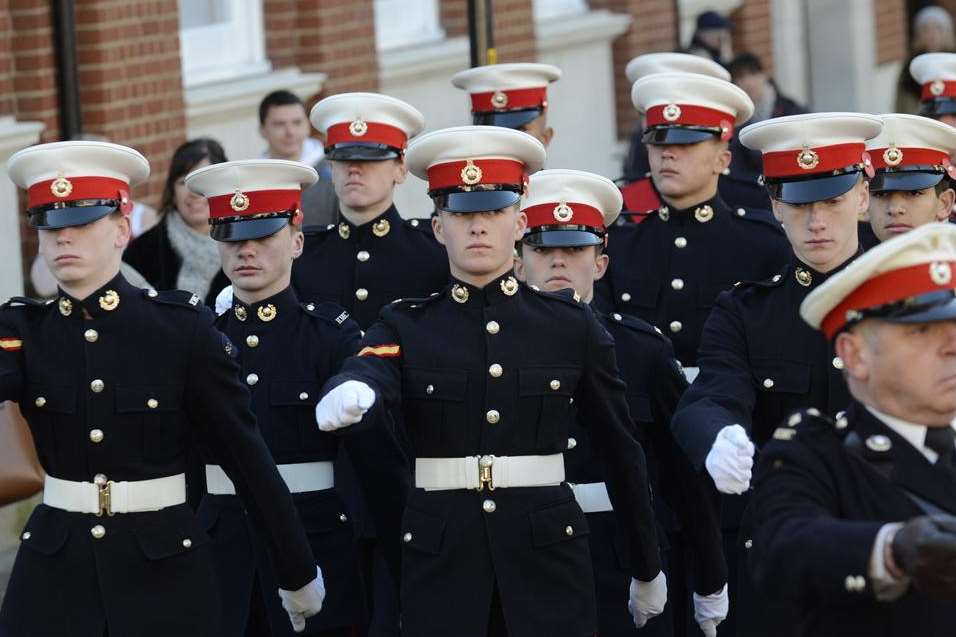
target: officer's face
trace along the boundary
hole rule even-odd
[[[554,133],[553,129],[547,125],[546,113],[543,113],[518,129],[538,139],[547,149],[549,145]]]
[[[359,213],[370,211],[378,214],[391,203],[395,185],[404,182],[407,172],[404,161],[396,159],[377,161],[358,161],[354,162],[338,161],[331,161],[333,186],[341,204],[348,211]]]
[[[949,424],[956,415],[956,321],[912,324],[897,324],[871,319],[838,336],[836,343],[837,354],[843,359],[850,388],[853,395],[881,411],[917,423],[931,425]]]
[[[947,189],[938,195],[934,187],[916,191],[888,191],[871,193],[869,208],[870,225],[875,235],[882,241],[934,221],[945,221],[949,216],[956,194],[952,189]]]
[[[869,201],[868,184],[862,179],[846,193],[832,199],[797,205],[771,200],[774,215],[782,224],[794,252],[805,263],[820,272],[827,272],[841,265],[858,250],[858,221],[867,208]]]
[[[121,254],[130,240],[130,228],[129,219],[115,213],[88,224],[54,230],[38,230],[39,252],[58,283],[66,287],[81,288],[100,280],[104,283],[118,271]]]
[[[472,213],[453,213],[441,211],[432,218],[432,225],[436,239],[447,248],[451,273],[459,279],[479,285],[486,279],[493,279],[513,267],[513,255],[515,242],[521,239],[527,221],[525,215],[519,211],[516,204],[496,211]]]
[[[523,245],[521,252],[521,257],[516,260],[515,267],[518,278],[547,291],[553,291],[571,288],[586,302],[590,302],[593,297],[593,283],[604,275],[608,264],[608,255],[599,254],[596,246],[562,247],[546,247]]]
[[[245,302],[251,303],[267,298],[285,289],[289,284],[293,260],[301,254],[303,245],[303,234],[297,229],[287,226],[270,236],[259,239],[237,242],[220,242],[219,246],[223,270],[231,282],[238,296]]]
[[[260,133],[269,145],[269,155],[274,158],[298,161],[302,155],[303,144],[310,131],[310,125],[304,105],[299,104],[288,104],[290,105],[274,106],[270,107],[264,121],[260,127]]]
[[[653,183],[664,197],[674,206],[683,207],[703,202],[716,192],[717,179],[724,169],[729,166],[731,156],[726,143],[715,139],[692,144],[669,144],[665,145],[647,144],[647,150]]]

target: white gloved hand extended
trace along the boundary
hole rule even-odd
[[[316,578],[311,581],[303,587],[295,591],[287,591],[279,588],[279,595],[282,606],[289,615],[294,632],[304,632],[307,619],[321,611],[326,593],[321,569],[316,565]]]
[[[215,311],[217,315],[221,315],[231,308],[233,300],[233,286],[229,285],[222,289],[217,295],[215,301]]]
[[[667,586],[666,577],[662,571],[650,582],[643,582],[632,577],[629,590],[628,609],[633,619],[635,625],[639,630],[652,618],[661,614],[665,607],[667,599]]]
[[[726,583],[718,592],[707,595],[693,594],[694,612],[694,617],[705,637],[717,637],[717,627],[728,615],[729,607],[728,588]]]
[[[368,410],[373,405],[376,398],[375,392],[365,383],[353,380],[349,380],[337,386],[325,395],[316,406],[315,411],[317,424],[322,431],[332,431],[346,427],[359,422]]]
[[[742,426],[736,424],[723,427],[718,434],[712,447],[705,460],[705,467],[712,478],[718,491],[728,494],[742,494],[749,489],[752,472],[755,448]]]

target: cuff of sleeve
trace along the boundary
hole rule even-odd
[[[875,539],[870,557],[868,572],[876,599],[880,601],[894,601],[903,595],[909,587],[910,582],[908,577],[896,578],[887,570],[884,557],[887,546],[891,544],[896,532],[904,525],[900,523],[889,523],[881,527]]]

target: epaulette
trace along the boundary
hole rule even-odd
[[[778,273],[767,279],[750,281],[739,281],[734,284],[733,289],[737,291],[742,291],[754,288],[764,288],[766,289],[779,287],[784,284],[785,277],[785,273]]]
[[[202,299],[197,295],[188,291],[180,290],[157,291],[153,289],[143,289],[143,296],[157,303],[187,307],[197,311],[203,306]]]
[[[773,440],[788,441],[801,437],[809,437],[823,434],[830,435],[835,433],[842,436],[848,427],[848,422],[844,412],[838,413],[834,419],[822,414],[816,407],[792,412],[787,418],[784,425],[776,428],[773,434]]]
[[[614,312],[609,314],[605,315],[609,320],[616,324],[619,324],[639,332],[646,333],[664,341],[670,340],[664,335],[660,329],[641,319],[630,315]]]
[[[340,306],[332,302],[323,302],[319,303],[309,302],[303,302],[299,304],[305,312],[311,316],[319,318],[336,327],[341,327],[349,317],[349,313]]]
[[[429,236],[433,236],[431,221],[427,218],[410,218],[408,219],[404,219],[404,224],[410,228],[424,233]]]
[[[398,309],[417,309],[429,304],[442,297],[444,295],[440,292],[435,292],[427,297],[405,298],[401,298],[395,299],[385,307],[387,307]]]
[[[770,226],[775,230],[783,233],[783,228],[779,221],[777,221],[772,212],[768,210],[760,208],[753,208],[737,207],[732,210],[734,219],[759,223]]]
[[[304,226],[302,230],[303,234],[307,236],[319,235],[327,233],[336,228],[337,224],[331,223],[333,224],[321,225],[314,225]]]
[[[17,296],[13,296],[2,305],[3,308],[24,307],[44,307],[52,301],[43,301],[27,297]]]
[[[584,307],[578,294],[573,290],[569,288],[556,291],[544,291],[533,285],[527,285],[528,289],[537,294],[544,297],[559,300],[575,307]]]

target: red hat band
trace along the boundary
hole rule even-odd
[[[586,226],[604,229],[604,217],[600,210],[587,204],[571,202],[556,202],[533,205],[522,210],[527,215],[529,229],[545,226],[562,225]]]
[[[360,119],[349,122],[345,122],[332,125],[327,129],[326,146],[331,147],[337,144],[353,142],[380,144],[404,150],[407,144],[407,136],[403,130],[387,124],[374,122],[366,122]]]
[[[32,185],[28,190],[28,209],[53,203],[65,203],[84,200],[107,199],[114,199],[120,201],[120,210],[127,216],[132,210],[132,204],[129,193],[130,187],[128,183],[120,179],[98,176],[65,177],[61,176],[55,179],[42,181]]]
[[[711,108],[687,104],[673,104],[653,106],[646,111],[646,127],[675,125],[686,126],[701,126],[721,129],[722,133],[721,137],[726,141],[732,137],[734,116],[728,113]]]
[[[268,190],[245,192],[238,190],[235,193],[208,197],[210,220],[234,217],[251,217],[261,214],[284,212],[294,210],[293,222],[298,223],[302,216],[300,205],[301,190]]]
[[[840,330],[855,318],[854,313],[928,293],[948,289],[956,289],[956,261],[939,261],[930,263],[923,263],[891,271],[866,281],[829,312],[822,322],[821,328],[829,340]]]
[[[956,81],[936,80],[922,85],[921,101],[927,101],[939,97],[956,97]]]
[[[438,164],[427,169],[427,173],[430,191],[440,190],[450,188],[463,188],[488,185],[508,185],[524,187],[527,183],[528,177],[523,163],[518,161],[505,159],[470,159],[465,161],[458,161]]]
[[[510,89],[487,92],[475,93],[471,94],[472,108],[473,113],[497,112],[547,107],[547,87],[537,87],[522,89]]]
[[[817,174],[822,174],[860,164],[870,168],[870,160],[865,150],[865,144],[855,142],[821,147],[768,152],[763,155],[764,176],[768,178],[795,177]]]
[[[900,147],[893,146],[886,148],[873,149],[869,151],[871,156],[874,169],[896,168],[902,166],[918,166],[922,165],[945,166],[948,162],[948,155],[944,152],[932,149]]]

